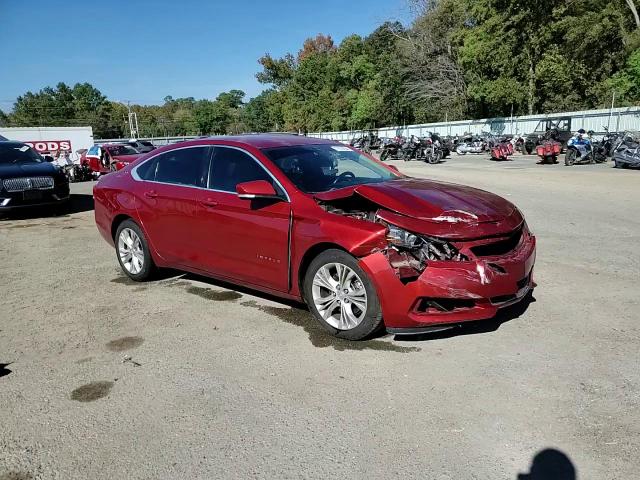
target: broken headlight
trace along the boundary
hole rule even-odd
[[[387,240],[391,246],[401,250],[407,250],[412,252],[421,261],[463,261],[468,260],[467,257],[460,253],[455,246],[444,240],[436,238],[418,235],[391,224],[385,223],[387,227]]]
[[[394,225],[387,224],[388,231],[387,234],[387,241],[394,246],[408,249],[419,248],[422,243],[422,239],[416,235]]]

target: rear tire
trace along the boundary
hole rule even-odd
[[[374,285],[353,256],[341,250],[329,249],[319,254],[311,263],[305,274],[303,289],[304,298],[312,314],[328,332],[337,337],[349,340],[364,340],[382,327],[383,323],[381,307]]]
[[[139,282],[145,281],[153,277],[156,271],[156,267],[150,253],[147,240],[140,227],[132,220],[125,220],[118,226],[115,237],[115,248],[118,261],[124,273],[133,280]]]

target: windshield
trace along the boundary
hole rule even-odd
[[[137,155],[139,152],[132,147],[125,145],[114,145],[106,147],[106,148],[112,156],[131,155]]]
[[[276,164],[291,181],[302,191],[308,193],[317,193],[360,184],[377,183],[400,178],[400,174],[395,174],[367,157],[343,145],[322,144],[320,145],[305,145],[271,148],[263,150],[267,157]]]
[[[34,150],[26,145],[11,143],[7,144],[0,141],[0,164],[18,163],[22,164],[27,163],[43,163],[44,159]]]

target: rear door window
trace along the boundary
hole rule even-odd
[[[209,169],[210,148],[205,146],[178,149],[166,152],[143,164],[137,168],[137,174],[142,179],[163,183],[196,187],[203,188],[207,187],[207,176]]]
[[[140,179],[148,181],[155,181],[155,176],[157,164],[157,157],[149,161],[146,161],[136,168],[136,173]]]

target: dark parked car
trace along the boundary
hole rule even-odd
[[[365,154],[337,142],[298,136],[272,134],[221,137],[189,141],[163,147],[110,175],[102,176],[94,188],[96,224],[101,234],[115,248],[118,262],[126,275],[139,282],[148,279],[157,267],[170,267],[223,279],[290,299],[304,300],[319,322],[333,335],[352,340],[363,339],[382,327],[393,333],[415,333],[445,328],[464,322],[492,318],[500,308],[519,301],[532,289],[536,242],[517,207],[497,195],[465,186],[408,177]]]
[[[12,141],[0,141],[0,212],[8,211],[26,207],[43,206],[65,206],[69,200],[69,181],[64,172],[58,167],[49,162],[53,160],[50,156],[46,159],[24,143]]]
[[[131,140],[125,144],[134,148],[140,153],[147,153],[156,149],[156,148],[150,141],[140,140]]]

